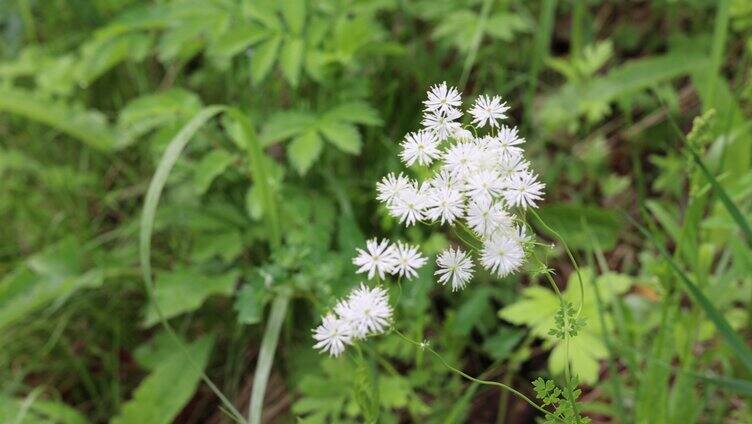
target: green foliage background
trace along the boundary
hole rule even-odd
[[[675,423],[748,422],[752,419],[751,289],[752,279],[752,90],[749,83],[752,51],[752,3],[745,0],[560,1],[484,0],[420,1],[378,0],[0,0],[0,375],[0,423],[232,423],[233,407],[245,418],[263,410],[249,401],[254,383],[266,382],[263,422],[475,422],[534,422],[539,413],[521,400],[451,373],[438,359],[392,334],[370,341],[362,357],[333,359],[315,353],[309,331],[338,297],[360,282],[349,259],[367,237],[392,236],[418,243],[431,259],[456,237],[435,228],[401,228],[374,200],[374,183],[389,171],[400,171],[398,140],[418,126],[422,101],[429,86],[443,80],[464,90],[466,104],[479,94],[498,93],[506,99],[548,193],[539,215],[568,242],[583,269],[585,326],[567,347],[552,332],[560,302],[535,268],[501,281],[483,273],[463,292],[453,293],[434,283],[432,260],[395,300],[399,331],[424,341],[467,374],[505,383],[556,408],[561,384],[568,360],[579,380],[581,411],[595,422]],[[539,225],[540,236],[558,244],[546,254],[566,300],[575,302],[579,295],[572,268],[554,233]]]

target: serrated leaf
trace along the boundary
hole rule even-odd
[[[588,332],[583,332],[574,337],[569,338],[569,344],[568,353],[573,372],[583,383],[592,385],[598,381],[598,375],[600,367],[599,362],[607,357],[608,351],[601,339]],[[562,342],[557,344],[552,351],[549,357],[549,368],[552,373],[559,375],[564,375],[564,368],[566,363],[567,353],[566,343]]]
[[[104,151],[114,150],[120,147],[115,135],[109,126],[104,115],[97,111],[91,110],[81,110],[69,105],[54,102],[37,96],[33,93],[26,90],[11,88],[0,88],[0,111],[14,113],[50,126],[66,134],[83,142],[93,148]]]
[[[376,110],[367,103],[360,101],[354,101],[341,104],[331,109],[324,114],[324,119],[353,123],[376,126],[382,125],[382,121],[377,110]]]
[[[238,294],[233,308],[237,311],[238,317],[237,319],[239,323],[244,324],[251,325],[259,323],[261,320],[266,299],[266,294],[264,290],[252,284],[245,284],[241,289]]]
[[[236,157],[224,149],[214,149],[202,158],[194,168],[194,182],[198,195],[204,194],[216,177],[223,173]]]
[[[251,77],[254,85],[258,84],[270,71],[276,59],[278,50],[282,40],[282,36],[276,36],[262,42],[253,48],[251,59]]]
[[[210,56],[226,58],[232,57],[244,51],[250,46],[263,40],[272,34],[269,30],[257,24],[244,24],[233,28],[216,39],[210,46],[207,52]]]
[[[277,113],[271,116],[265,125],[262,132],[261,137],[265,146],[294,136],[314,127],[317,118],[312,113],[305,111],[287,111]]]
[[[302,32],[305,24],[306,12],[306,0],[281,0],[280,5],[281,11],[287,26],[294,35],[300,35]]]
[[[139,61],[144,59],[151,47],[152,41],[151,35],[142,33],[127,33],[116,37],[96,38],[92,41],[88,42],[81,47],[81,57],[79,61],[77,74],[81,84],[87,86],[95,80],[118,64],[127,60]]]
[[[289,145],[287,150],[290,161],[296,169],[301,176],[306,173],[310,167],[320,155],[323,147],[323,142],[316,131],[310,130],[293,139]]]
[[[300,38],[288,38],[285,42],[280,53],[280,66],[285,77],[293,87],[297,87],[299,82],[301,67],[304,55],[304,41]]]
[[[158,304],[165,320],[196,309],[202,305],[207,298],[213,295],[223,295],[228,296],[232,294],[239,274],[235,271],[220,275],[207,275],[195,268],[188,268],[172,271],[157,272],[155,295],[154,299]],[[159,317],[151,302],[145,308],[144,326],[149,327],[159,322]]]
[[[175,349],[169,359],[162,362],[141,382],[131,398],[123,407],[119,415],[111,419],[111,424],[140,424],[144,423],[165,424],[172,422],[192,396],[198,386],[202,371],[206,367],[213,345],[213,338],[205,336],[183,349]]]
[[[359,154],[360,152],[362,143],[360,134],[355,126],[351,124],[327,120],[323,120],[320,124],[318,128],[324,135],[329,142],[333,144],[341,150],[347,153],[354,154]]]

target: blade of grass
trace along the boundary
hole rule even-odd
[[[471,47],[465,60],[463,67],[463,71],[458,85],[463,92],[465,90],[470,71],[475,61],[485,30],[486,23],[491,10],[491,8],[494,2],[491,0],[485,0],[482,6],[479,19],[478,25],[474,34]]]
[[[556,7],[556,0],[543,0],[541,3],[541,9],[534,44],[534,49],[530,66],[529,83],[525,99],[526,121],[530,124],[532,117],[532,104],[537,87],[538,79],[539,74],[545,59],[549,53],[549,45],[553,31],[554,22]]]
[[[717,11],[715,17],[713,40],[711,55],[711,66],[709,70],[709,77],[708,81],[710,93],[709,98],[713,105],[715,98],[716,85],[718,82],[720,69],[723,62],[723,57],[728,33],[729,15],[729,0],[719,0],[717,4]]]
[[[664,258],[670,267],[676,274],[686,290],[690,295],[692,299],[700,305],[708,317],[718,330],[721,336],[726,342],[748,371],[752,372],[752,351],[731,327],[729,323],[702,292],[689,278],[678,265],[670,254],[666,251],[664,247],[658,243],[651,233],[629,216],[626,216],[635,226],[654,246]]]
[[[261,193],[264,204],[264,216],[267,222],[270,233],[269,241],[273,250],[281,245],[281,231],[276,197],[270,184],[270,175],[267,168],[262,147],[251,122],[243,112],[235,108],[230,108],[227,113],[240,127],[240,135],[242,143],[248,150],[251,174]],[[277,294],[273,302],[261,344],[253,381],[253,386],[249,403],[248,419],[251,424],[261,424],[264,397],[279,338],[280,333],[290,299],[290,294],[286,290]]]
[[[245,422],[242,416],[227,398],[190,356],[188,349],[172,327],[166,320],[155,298],[155,285],[152,278],[151,259],[151,240],[156,212],[162,192],[171,171],[185,147],[196,132],[212,118],[225,110],[225,106],[209,106],[198,112],[171,140],[161,158],[156,171],[151,181],[145,198],[140,227],[140,240],[139,248],[141,268],[149,298],[155,309],[161,324],[186,356],[192,367],[199,369],[203,381],[220,400],[223,405],[232,413],[231,417],[241,423]]]

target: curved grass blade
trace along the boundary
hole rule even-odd
[[[150,183],[145,199],[140,228],[139,252],[142,272],[149,298],[153,304],[161,324],[172,337],[188,359],[191,367],[198,368],[198,364],[191,358],[188,349],[182,342],[174,330],[166,320],[155,298],[151,266],[151,239],[156,212],[162,192],[168,177],[184,148],[196,132],[212,118],[225,110],[225,106],[210,106],[198,112],[171,140],[161,158],[156,171]],[[241,414],[203,371],[201,367],[201,378],[231,413],[231,417],[238,422],[243,423],[245,422]]]
[[[654,237],[651,233],[629,216],[628,218],[645,237],[651,241],[651,242],[677,275],[687,291],[695,302],[702,308],[718,330],[722,338],[726,341],[737,357],[742,363],[748,371],[752,372],[752,351],[732,328],[724,317],[713,305],[697,286],[693,283],[665,249]]]

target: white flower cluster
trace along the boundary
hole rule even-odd
[[[314,329],[315,348],[336,357],[344,351],[346,346],[357,340],[365,339],[369,335],[383,334],[390,324],[392,317],[392,309],[388,302],[388,294],[386,290],[380,287],[370,288],[362,284],[335,306],[334,313],[330,313],[325,316],[321,325]]]
[[[425,181],[414,180],[402,174],[389,173],[377,185],[378,200],[385,204],[391,215],[407,226],[420,222],[434,222],[451,225],[457,224],[470,229],[483,244],[479,257],[480,265],[502,278],[519,269],[524,261],[525,230],[515,212],[537,206],[543,195],[544,184],[540,182],[523,155],[522,145],[526,140],[519,135],[516,127],[500,124],[509,109],[499,96],[479,96],[470,109],[472,125],[464,128],[459,121],[463,115],[461,109],[461,93],[455,88],[442,83],[431,87],[424,105],[423,129],[406,135],[401,144],[400,158],[408,167],[416,165],[432,167],[433,175]],[[459,249],[450,249],[441,253],[437,259],[439,282],[443,284],[450,282],[453,290],[464,288],[473,275],[473,262],[467,253]],[[489,133],[481,135],[477,132],[484,127],[490,128]]]
[[[386,175],[377,185],[377,199],[385,204],[391,215],[407,226],[420,222],[458,225],[472,232],[483,245],[476,259],[483,267],[501,278],[520,269],[525,259],[525,245],[528,241],[523,220],[515,213],[530,207],[535,208],[542,198],[544,187],[524,157],[521,146],[525,141],[515,128],[498,123],[506,118],[508,108],[499,96],[480,96],[469,111],[473,124],[465,129],[459,121],[463,114],[459,108],[462,103],[460,91],[443,83],[431,87],[424,105],[423,129],[406,135],[402,143],[401,159],[408,167],[416,165],[430,167],[434,173],[425,181],[413,180],[402,173]],[[315,348],[338,357],[352,341],[384,332],[391,322],[392,314],[386,290],[380,286],[372,288],[362,284],[345,299],[339,302],[331,313],[323,317],[321,325],[314,330]],[[357,255],[353,260],[358,273],[367,273],[368,279],[384,280],[387,274],[412,279],[426,262],[416,246],[375,238],[367,241],[365,249],[357,249]],[[473,277],[475,263],[468,253],[459,248],[450,248],[438,254],[436,275],[440,284],[450,284],[453,291],[464,288]],[[487,126],[491,129],[488,134],[478,136],[478,130]]]

